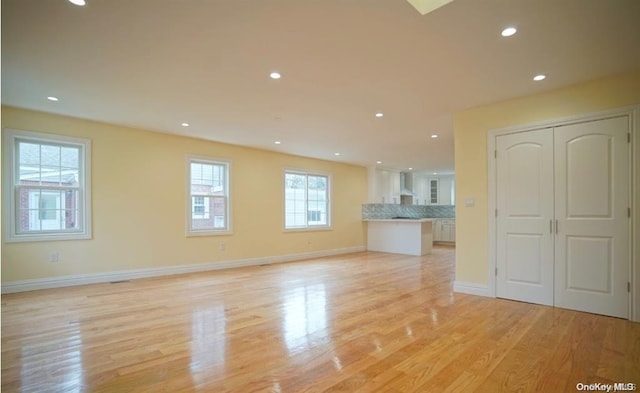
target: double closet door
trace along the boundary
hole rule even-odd
[[[496,296],[505,298],[619,317],[627,318],[629,305],[630,229],[630,146],[628,142],[629,120],[627,116],[504,135],[496,137],[496,242]]]

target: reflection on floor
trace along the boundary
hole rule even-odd
[[[577,383],[618,382],[640,383],[640,324],[618,319],[536,305],[453,293],[455,248],[437,245],[431,255],[420,257],[368,252],[283,264],[22,293],[2,296],[2,392],[154,392],[158,391],[265,392],[343,392],[366,391],[419,392],[488,392],[511,391],[550,392],[575,391]]]

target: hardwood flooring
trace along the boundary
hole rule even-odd
[[[453,293],[454,248],[437,246],[429,256],[417,257],[368,252],[283,264],[11,294],[2,296],[2,392],[444,392],[575,392],[577,383],[640,383],[640,324],[614,318],[518,302]]]

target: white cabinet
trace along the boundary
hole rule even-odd
[[[449,219],[445,220],[442,220],[442,234],[443,240],[441,241],[451,242],[455,242],[455,220]]]
[[[369,203],[400,203],[400,171],[396,171],[376,168],[368,168],[368,180],[369,184],[368,189],[368,197]]]
[[[435,219],[433,223],[434,226],[433,231],[433,240],[436,241],[442,241],[442,229],[441,220],[439,219]]]
[[[454,202],[453,193],[454,187],[454,175],[444,175],[438,176],[428,172],[416,172],[414,175],[414,204],[419,205],[452,205]]]
[[[433,228],[434,236],[434,241],[449,242],[455,242],[455,219],[436,219],[434,222],[434,230]]]
[[[454,175],[445,175],[437,176],[430,172],[423,171],[414,173],[406,172],[402,174],[411,178],[406,179],[407,188],[412,188],[413,198],[413,205],[453,205]],[[401,171],[372,167],[368,167],[368,203],[386,203],[397,204],[401,203]]]
[[[413,255],[425,255],[431,253],[433,240],[432,233],[432,221],[427,219],[423,220],[390,220],[368,220],[367,225],[367,250],[374,251],[395,253]]]
[[[454,203],[453,193],[454,187],[454,177],[455,176],[451,175],[437,177],[439,181],[438,188],[438,205],[453,205]]]
[[[427,205],[429,197],[429,177],[422,173],[415,173],[414,176],[414,196],[413,201],[414,205]]]

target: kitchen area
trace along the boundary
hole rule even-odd
[[[425,171],[401,171],[379,168],[368,168],[368,203],[362,206],[362,218],[367,224],[367,249],[373,251],[389,252],[412,255],[425,255],[431,252],[433,244],[455,245],[455,179],[453,174],[441,174]]]

